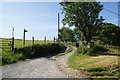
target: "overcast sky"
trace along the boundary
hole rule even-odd
[[[2,37],[11,38],[12,34],[12,27],[16,28],[15,29],[15,38],[23,39],[23,29],[29,30],[28,31],[26,34],[26,39],[28,39],[30,40],[34,35],[35,39],[43,40],[45,36],[50,40],[53,40],[53,37],[57,37],[57,15],[58,11],[60,14],[61,12],[60,6],[58,2],[3,2],[2,5],[2,25],[0,25],[2,32],[0,32],[0,37]],[[106,19],[105,22],[109,22],[114,24],[117,25],[118,25],[118,16],[112,13],[113,12],[119,14],[118,13],[118,3],[116,2],[103,2],[105,3],[100,3],[104,5],[104,8],[111,10],[112,12],[110,12],[104,9],[103,10],[100,14],[104,18]],[[63,17],[63,16],[61,13],[60,18],[61,21]],[[62,24],[61,22],[61,26],[62,28]]]

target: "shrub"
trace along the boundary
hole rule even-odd
[[[77,50],[78,54],[79,53],[85,54],[87,51],[84,45],[82,44],[80,44],[78,49]]]
[[[90,50],[86,53],[91,56],[95,56],[107,51],[109,50],[104,47],[105,46],[100,45],[96,45],[91,48],[89,49]]]
[[[56,43],[49,43],[47,44],[35,44],[32,46],[25,47],[23,48],[15,49],[15,52],[22,53],[25,58],[36,58],[45,56],[53,54],[61,51],[65,50],[66,47],[62,44],[58,43],[60,44]]]

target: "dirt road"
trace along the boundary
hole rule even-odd
[[[71,52],[63,56],[61,56],[53,60],[51,60],[47,58],[39,58],[31,60],[27,60],[18,62],[14,64],[7,65],[2,67],[2,78],[67,78],[70,76],[63,70],[61,70],[63,69],[59,67],[62,65],[65,66],[63,65],[67,62],[66,61],[68,58],[74,51]]]

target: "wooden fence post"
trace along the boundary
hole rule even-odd
[[[55,38],[54,36],[54,43],[56,39]]]
[[[34,45],[34,37],[32,37],[32,45]]]
[[[23,36],[23,46],[25,46],[25,32],[26,32],[28,31],[24,29]]]
[[[46,36],[44,39],[45,43],[46,41]]]
[[[12,51],[14,51],[14,36],[12,39]]]

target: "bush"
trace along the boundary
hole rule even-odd
[[[36,58],[45,56],[53,54],[61,51],[65,50],[66,47],[62,44],[58,43],[60,44],[56,43],[50,43],[46,44],[36,44],[32,46],[25,47],[23,48],[15,49],[15,52],[20,53],[22,53],[25,58]]]
[[[15,48],[15,53],[11,52],[13,51],[7,50],[3,50],[2,52],[2,56],[0,58],[2,60],[2,64],[1,62],[0,65],[10,64],[14,63],[18,61],[27,59],[36,58],[49,55],[52,54],[62,51],[66,48],[63,44],[51,43],[47,43],[49,44],[36,44],[32,46],[28,46],[23,48]]]
[[[80,44],[78,49],[77,50],[78,54],[79,53],[85,54],[87,51],[84,45],[82,44]]]
[[[95,56],[107,51],[109,50],[104,47],[105,46],[99,45],[94,45],[96,44],[92,45],[89,49],[87,46],[87,45],[80,44],[78,49],[77,50],[78,53],[87,54],[91,56]]]
[[[91,56],[95,56],[107,51],[109,50],[104,47],[105,46],[100,45],[96,45],[94,46],[90,49],[88,49],[90,50],[86,53]]]

